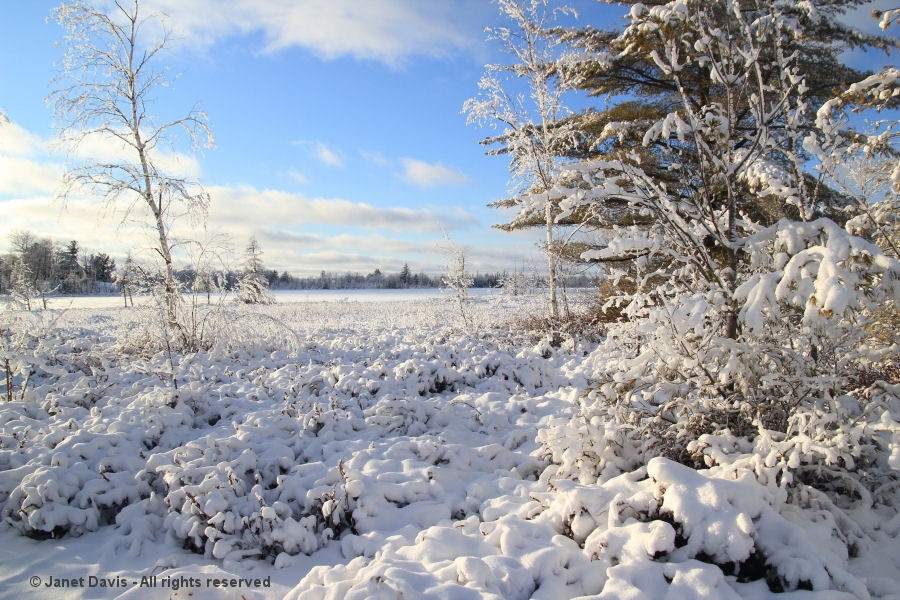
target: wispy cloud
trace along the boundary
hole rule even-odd
[[[360,155],[368,162],[381,167],[387,167],[391,165],[392,161],[386,157],[380,152],[374,151],[360,150]]]
[[[180,220],[172,231],[173,239],[206,239],[212,232],[228,237],[237,257],[244,241],[255,234],[263,245],[267,267],[298,274],[315,274],[318,270],[368,272],[375,268],[397,271],[404,263],[431,272],[441,269],[443,257],[436,242],[442,226],[461,235],[481,225],[471,214],[458,207],[427,208],[378,205],[338,198],[311,197],[281,190],[259,189],[249,186],[207,186],[212,202],[205,230]],[[107,252],[121,258],[132,248],[139,259],[152,260],[153,232],[145,226],[150,216],[142,204],[136,204],[128,222],[123,222],[124,205],[116,212],[87,194],[72,194],[64,205],[56,196],[62,186],[63,160],[46,141],[11,123],[5,123],[0,136],[0,215],[0,248],[13,230],[28,230],[41,237],[64,240],[76,237],[86,250]],[[450,168],[407,159],[393,160],[375,152],[361,154],[368,160],[385,168],[403,167],[418,185],[460,182],[465,177]],[[97,159],[118,157],[122,149],[112,140],[87,139],[77,151],[77,157]],[[198,162],[173,152],[156,157],[169,167],[189,176],[199,171]],[[325,150],[340,158],[339,152],[320,142],[302,142],[313,156],[334,161]],[[290,170],[286,174],[298,181],[306,181],[301,172]],[[485,264],[475,254],[473,265]],[[340,233],[326,233],[340,227]]]
[[[148,7],[168,14],[178,36],[195,44],[208,45],[229,35],[262,32],[265,52],[273,52],[290,47],[304,47],[324,59],[332,59],[347,56],[359,59],[372,59],[395,65],[414,55],[441,56],[471,48],[482,35],[476,19],[466,19],[484,0],[433,1],[399,0],[253,0],[151,0]]]
[[[297,183],[302,185],[308,183],[308,178],[301,173],[293,169],[292,169],[287,172],[287,175]]]
[[[419,160],[408,158],[402,158],[403,171],[400,175],[401,179],[411,184],[421,187],[433,187],[443,185],[458,185],[468,181],[468,177],[457,169],[446,166],[440,163],[429,163]]]
[[[318,143],[316,147],[316,153],[319,159],[326,164],[337,167],[343,166],[343,160],[339,154],[323,143]]]
[[[342,155],[340,151],[321,141],[295,140],[290,144],[304,149],[320,161],[328,165],[336,167],[342,167],[344,163]]]

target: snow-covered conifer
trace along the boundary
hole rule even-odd
[[[264,274],[264,267],[262,261],[262,252],[256,238],[252,237],[245,251],[244,265],[240,279],[237,285],[237,300],[247,304],[269,304],[275,301],[268,292],[268,281]]]
[[[577,418],[547,433],[548,447],[560,449],[551,439],[577,440],[578,450],[558,454],[567,477],[604,477],[659,453],[696,466],[720,463],[725,459],[697,441],[705,436],[732,436],[752,446],[774,436],[798,452],[781,466],[799,477],[832,462],[827,450],[800,449],[810,437],[832,449],[863,433],[848,428],[823,429],[821,411],[834,415],[834,398],[853,404],[881,391],[869,378],[896,377],[895,339],[875,339],[867,329],[872,314],[900,300],[900,263],[868,239],[851,234],[842,226],[853,200],[830,191],[808,162],[814,137],[820,162],[840,161],[844,124],[822,118],[823,112],[838,105],[827,98],[837,79],[855,75],[840,63],[839,53],[847,47],[896,45],[896,41],[854,32],[837,19],[850,2],[824,0],[808,3],[677,0],[649,5],[634,2],[622,32],[582,32],[586,55],[568,65],[579,84],[611,99],[608,110],[584,116],[583,127],[598,133],[594,159],[566,166],[561,175],[585,193],[569,199],[607,221],[596,248],[583,253],[584,260],[632,265],[630,287],[621,305],[622,322],[608,327],[606,353],[619,352],[622,360],[597,362],[597,387],[581,399]],[[842,476],[861,482],[885,478],[859,466],[814,482],[815,493],[837,496]],[[853,417],[869,423],[896,418],[887,401]],[[627,91],[649,95],[650,101],[616,98]],[[852,96],[839,91],[840,102],[848,107]],[[845,80],[845,90],[863,89]],[[610,418],[617,426],[598,427]]]

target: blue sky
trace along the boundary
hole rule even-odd
[[[482,0],[144,0],[141,9],[166,11],[178,42],[162,59],[178,77],[173,88],[161,90],[152,111],[162,117],[179,117],[195,104],[208,113],[217,147],[192,156],[185,168],[200,179],[212,196],[205,237],[229,236],[237,259],[251,234],[259,239],[267,267],[293,273],[397,271],[406,262],[415,270],[439,272],[444,264],[442,225],[467,252],[474,270],[493,271],[541,260],[534,231],[510,235],[490,228],[505,216],[484,205],[507,195],[509,177],[505,158],[485,156],[479,141],[491,132],[466,124],[461,105],[475,94],[485,62],[507,62],[485,38],[484,27],[500,23],[495,4]],[[53,45],[62,39],[62,29],[45,19],[57,2],[0,0],[0,108],[11,121],[0,136],[0,248],[13,230],[24,229],[62,241],[77,238],[87,249],[121,256],[130,249],[146,255],[151,242],[138,223],[120,225],[121,213],[110,214],[89,198],[72,199],[65,208],[56,198],[64,157],[52,150],[53,114],[44,103],[63,50]],[[572,3],[581,14],[580,22],[602,27],[623,21],[624,8],[583,0]],[[866,55],[874,69],[891,60],[883,55]]]

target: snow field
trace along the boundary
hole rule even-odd
[[[97,536],[136,562],[166,546],[203,555],[208,566],[168,564],[160,574],[271,572],[288,581],[289,598],[769,598],[782,585],[787,597],[860,598],[900,595],[896,512],[860,513],[856,524],[837,523],[830,512],[788,504],[784,477],[753,462],[752,448],[732,443],[730,461],[700,472],[661,457],[640,465],[636,448],[598,411],[583,422],[573,418],[597,384],[592,379],[609,348],[570,339],[558,348],[510,332],[504,324],[534,299],[491,297],[472,300],[480,324],[476,335],[463,334],[447,301],[280,304],[211,316],[212,347],[192,355],[159,351],[145,311],[71,309],[28,324],[21,358],[33,371],[23,400],[3,404],[0,417],[0,536]],[[846,530],[854,525],[868,543],[852,548]],[[708,441],[708,453],[725,447]]]

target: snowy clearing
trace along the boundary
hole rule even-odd
[[[413,288],[411,289],[348,289],[270,290],[269,293],[280,303],[312,302],[380,302],[422,300],[432,298],[445,298],[451,293],[446,290],[435,288]],[[61,310],[70,309],[94,309],[117,308],[125,305],[122,295],[93,295],[52,295],[47,297],[48,308]],[[492,288],[473,288],[468,291],[471,296],[487,296],[500,294],[500,290]],[[233,300],[234,294],[225,294],[213,293],[211,297],[211,303]],[[135,305],[145,305],[153,301],[149,295],[139,295],[135,297]],[[207,301],[205,295],[201,294],[199,302],[204,305]],[[40,305],[40,299],[36,299],[36,304]]]
[[[209,318],[216,340],[208,352],[182,355],[155,350],[153,332],[142,309],[98,308],[18,314],[23,352],[33,370],[22,400],[2,404],[0,415],[0,596],[7,598],[577,598],[769,598],[780,585],[792,590],[783,597],[809,598],[900,597],[900,516],[885,508],[852,512],[855,523],[835,523],[829,512],[790,505],[779,482],[763,480],[741,461],[698,471],[659,456],[592,484],[565,479],[566,452],[584,452],[561,424],[574,418],[578,399],[590,393],[597,362],[610,359],[608,346],[569,339],[559,347],[508,330],[511,318],[542,307],[542,298],[491,296],[472,298],[478,330],[465,334],[448,298],[354,302],[295,302],[249,308],[228,306]],[[849,556],[841,533],[855,526],[861,541]]]

